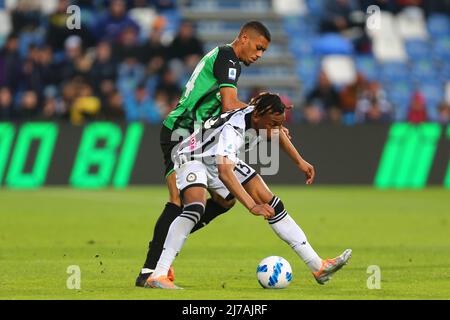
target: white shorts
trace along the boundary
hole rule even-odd
[[[216,166],[208,166],[198,160],[194,160],[185,163],[179,167],[175,166],[177,188],[180,190],[181,197],[186,189],[196,186],[202,186],[209,190],[213,191],[220,195],[223,198],[229,200],[234,197],[219,178],[217,168]],[[244,162],[239,159],[234,170],[238,180],[243,185],[252,179],[257,174],[256,171]]]

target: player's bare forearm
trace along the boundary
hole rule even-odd
[[[243,187],[237,178],[233,170],[235,165],[235,164],[226,157],[218,156],[219,165],[218,163],[219,178],[224,184],[231,193],[253,214],[258,216],[262,216],[266,219],[273,217],[274,213],[274,209],[267,204],[257,204],[251,196],[247,192]]]
[[[280,130],[279,138],[281,147],[286,154],[292,159],[294,163],[301,171],[305,173],[306,179],[306,184],[312,184],[314,180],[315,176],[315,170],[313,166],[306,161],[305,161],[291,141],[287,135],[283,130]]]
[[[279,130],[279,139],[280,145],[283,151],[293,160],[294,164],[298,166],[303,160],[303,159],[298,151],[286,134],[283,130]]]
[[[224,87],[220,89],[220,90],[222,105],[222,112],[227,112],[233,110],[242,108],[247,107],[247,104],[239,100],[238,97],[237,93],[237,89],[232,87]]]
[[[235,164],[227,158],[219,156],[218,159],[219,162],[218,166],[219,176],[220,179],[231,193],[250,211],[256,204],[255,202],[242,186],[233,171]]]

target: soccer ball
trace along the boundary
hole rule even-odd
[[[257,277],[258,281],[263,288],[272,288],[279,289],[286,288],[292,280],[292,269],[288,261],[282,257],[276,256],[270,256],[265,258],[258,264],[257,271]]]

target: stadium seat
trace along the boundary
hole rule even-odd
[[[383,86],[387,94],[388,99],[393,103],[395,112],[395,121],[402,121],[406,119],[406,117],[410,102],[414,87],[411,82],[407,81],[398,81],[396,82],[387,84],[387,83]]]
[[[314,16],[319,17],[321,16],[324,10],[325,2],[325,0],[306,0],[307,7],[310,14]]]
[[[378,80],[379,78],[379,67],[376,61],[372,56],[368,55],[358,55],[354,57],[354,61],[355,65],[357,71],[363,74],[369,80]]]
[[[336,54],[349,55],[353,54],[354,49],[353,45],[349,39],[344,37],[337,33],[327,33],[327,34],[320,36],[314,41],[313,45],[313,49],[315,53],[321,55]]]
[[[0,22],[1,20],[0,27],[0,36],[6,36],[12,31],[12,27],[11,20],[9,13],[5,10],[1,10],[0,8]]]
[[[420,59],[429,58],[431,53],[430,46],[431,44],[427,41],[419,39],[410,39],[405,41],[405,48],[410,60],[414,61]]]
[[[291,40],[289,44],[290,51],[292,52],[294,56],[312,55],[314,52],[312,44],[314,38],[311,36],[307,36],[303,35],[301,36],[291,37]]]
[[[355,66],[351,57],[343,55],[328,55],[323,58],[322,63],[322,68],[332,83],[337,86],[341,86],[346,85],[352,83],[356,80],[356,71]]]
[[[373,52],[378,61],[383,62],[407,62],[407,56],[404,44],[401,38],[394,33],[390,34],[386,34],[375,36],[373,39]]]
[[[433,48],[433,55],[435,59],[443,61],[448,61],[450,58],[450,35],[446,35],[448,36],[437,38],[435,41]]]
[[[312,55],[310,56],[305,56],[298,59],[297,64],[297,70],[299,78],[303,81],[307,83],[315,82],[317,79],[318,75],[320,71],[320,58]]]
[[[447,81],[445,85],[445,100],[449,105],[450,103],[450,81]]]
[[[403,39],[426,39],[428,36],[424,14],[422,9],[418,7],[407,7],[395,17],[395,24],[397,28],[399,36]]]
[[[427,112],[429,115],[431,120],[436,120],[437,112],[437,108],[439,104],[443,101],[444,97],[444,90],[443,86],[441,82],[426,82],[428,83],[423,83],[419,85],[419,90],[423,95],[426,101],[427,108]]]
[[[439,74],[436,69],[431,60],[429,59],[419,59],[421,60],[416,60],[412,62],[411,69],[411,75],[413,79],[421,83],[427,82],[431,82],[435,81],[439,79]]]
[[[379,28],[375,28],[367,29],[367,33],[369,37],[373,38],[385,35],[389,35],[396,34],[395,22],[395,18],[393,14],[390,12],[385,11],[381,11],[380,14],[380,21]]]
[[[307,9],[306,5],[305,0],[275,0],[273,1],[272,2],[273,10],[278,14],[284,16],[302,16],[306,14],[307,13]]]
[[[395,82],[402,81],[408,81],[410,78],[409,70],[407,65],[404,63],[393,62],[389,63],[385,63],[381,65],[380,72],[380,79],[383,83],[394,84]]]
[[[450,33],[450,21],[449,17],[444,14],[442,14],[434,13],[428,17],[427,23],[428,25],[428,30],[430,34],[433,38],[436,38],[449,35]]]

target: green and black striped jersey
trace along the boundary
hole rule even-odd
[[[226,45],[215,48],[205,55],[198,64],[185,87],[177,107],[168,115],[163,124],[171,130],[181,128],[193,131],[195,122],[202,122],[211,117],[221,113],[221,103],[220,88],[227,86],[236,88],[241,71],[240,63],[231,45]]]

